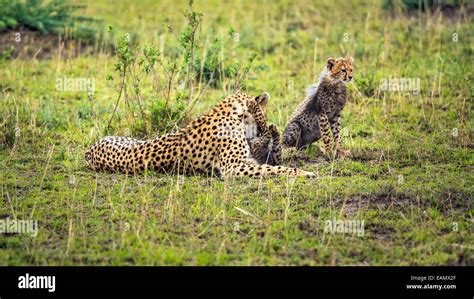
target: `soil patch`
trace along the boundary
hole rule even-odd
[[[337,202],[344,206],[344,213],[347,215],[352,215],[356,214],[358,210],[363,209],[372,208],[379,208],[386,209],[390,208],[399,207],[409,204],[413,204],[419,206],[421,200],[403,195],[393,195],[389,193],[388,194],[372,195],[354,196],[345,200],[341,199]]]
[[[470,209],[472,209],[472,203],[468,195],[457,191],[449,192],[446,195],[440,194],[439,199],[435,201],[426,200],[403,194],[397,194],[387,193],[357,196],[355,196],[345,199],[340,199],[336,202],[340,205],[344,207],[344,213],[347,215],[354,215],[361,209],[384,209],[400,208],[411,205],[412,206],[425,209],[431,207],[438,209],[443,215],[447,215],[453,212],[453,210],[466,213]]]
[[[30,59],[49,59],[60,56],[60,58],[71,58],[83,55],[89,55],[97,52],[96,47],[85,41],[78,40],[66,39],[58,34],[50,34],[46,35],[39,32],[24,28],[18,28],[20,29],[11,30],[0,33],[0,53],[7,56],[9,52],[11,58]]]

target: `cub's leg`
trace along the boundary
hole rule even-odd
[[[263,134],[262,136],[253,139],[249,144],[253,158],[260,164],[280,165],[282,161],[281,154],[281,149],[280,138],[279,134],[278,129],[273,123]]]
[[[282,162],[282,149],[280,141],[280,135],[277,126],[273,124],[272,123],[269,127],[270,132],[271,132],[273,143],[272,145],[271,156],[272,163],[268,163],[268,164],[275,165],[280,165]]]
[[[296,123],[292,122],[287,125],[287,126],[284,131],[283,136],[283,142],[284,146],[289,147],[297,147],[301,137],[301,130],[300,126]]]
[[[325,154],[329,152],[330,150],[331,144],[330,127],[329,120],[326,114],[320,114],[318,119],[319,123],[319,127],[320,127],[323,144],[322,150]]]
[[[350,156],[350,152],[348,150],[344,150],[341,145],[341,133],[340,116],[338,113],[335,117],[330,120],[331,132],[332,130],[333,138],[334,140],[336,153],[339,155],[346,156]]]
[[[261,136],[255,138],[249,142],[250,150],[252,154],[252,157],[260,164],[271,164],[267,162],[271,153],[271,151],[269,147],[271,139],[271,136],[269,131]]]

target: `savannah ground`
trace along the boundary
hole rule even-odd
[[[196,1],[193,9],[203,14],[196,57],[201,57],[212,37],[224,38],[233,29],[222,54],[219,70],[237,61],[245,66],[250,52],[257,54],[242,85],[242,90],[251,94],[269,91],[268,120],[283,130],[290,115],[304,97],[306,87],[317,78],[329,56],[354,56],[355,68],[354,82],[348,85],[350,99],[342,115],[343,143],[352,153],[352,158],[333,160],[322,157],[315,144],[305,151],[302,157],[289,156],[285,163],[318,173],[318,179],[291,178],[239,179],[222,180],[200,176],[186,177],[149,172],[135,177],[122,174],[94,173],[88,169],[84,157],[85,149],[104,135],[119,93],[120,77],[114,70],[117,59],[113,52],[94,49],[90,53],[68,56],[57,49],[48,56],[5,58],[0,61],[0,152],[1,218],[38,220],[39,232],[36,239],[24,234],[0,234],[0,265],[474,265],[473,206],[474,184],[473,125],[473,18],[467,9],[450,13],[422,11],[384,10],[381,1]],[[82,14],[103,19],[101,30],[106,31],[109,23],[114,29],[114,42],[126,32],[141,45],[148,43],[182,64],[176,35],[183,29],[187,1],[84,1],[87,5]],[[192,88],[204,91],[186,118],[155,130],[153,126],[153,105],[164,101],[149,77],[141,81],[141,113],[131,91],[120,101],[108,134],[148,138],[173,130],[205,112],[231,91],[232,80],[222,75],[218,84],[200,83]],[[364,220],[364,236],[350,233],[325,233],[326,220]],[[92,78],[95,83],[95,93],[57,90],[57,78]],[[187,105],[189,86],[182,86],[185,76],[182,71],[173,77],[170,92],[170,106]],[[382,90],[381,81],[396,78],[419,78],[420,90]],[[164,23],[173,23],[173,32],[168,31]]]

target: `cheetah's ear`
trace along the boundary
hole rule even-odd
[[[265,92],[255,98],[255,101],[261,106],[265,106],[268,102],[270,98],[270,96],[268,92]]]
[[[350,64],[353,64],[353,57],[352,56],[347,59]]]
[[[328,57],[327,64],[327,68],[330,70],[334,65],[336,60],[334,59],[336,58],[331,57],[329,59]]]

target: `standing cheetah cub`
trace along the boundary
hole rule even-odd
[[[346,89],[346,84],[352,80],[353,76],[353,57],[348,58],[327,59],[327,65],[321,74],[318,83],[309,88],[305,100],[301,102],[297,109],[293,114],[283,133],[283,145],[286,147],[295,147],[298,149],[309,145],[322,138],[323,142],[322,152],[325,153],[332,149],[334,154],[346,156],[350,155],[350,152],[341,148],[341,138],[340,134],[341,128],[339,121],[341,112],[344,107],[347,100]],[[332,133],[332,137],[334,145],[331,149],[331,141],[330,130]]]

